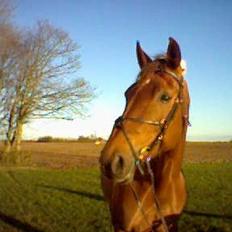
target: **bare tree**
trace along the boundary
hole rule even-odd
[[[11,23],[11,18],[13,11],[13,1],[9,0],[0,0],[0,121],[0,135],[2,139],[3,128],[7,125],[4,119],[6,115],[8,108],[6,108],[7,104],[5,103],[10,100],[9,96],[8,99],[6,96],[8,92],[8,87],[12,84],[12,80],[15,76],[16,66],[16,53],[18,45],[19,32]]]
[[[5,24],[9,24],[10,20],[11,22],[11,18],[14,8],[14,3],[13,5],[14,1],[12,0],[0,0],[0,25]]]
[[[11,98],[12,97],[10,91],[15,83],[15,74],[17,71],[17,56],[19,55],[17,50],[19,45],[18,40],[18,36],[19,36],[18,32],[9,25],[1,25],[0,28],[0,121],[0,136],[3,133],[8,123],[6,121],[10,106]]]
[[[1,92],[1,97],[3,103],[1,117],[2,125],[7,142],[7,150],[14,146],[19,151],[22,137],[23,125],[27,123],[34,118],[53,118],[72,119],[78,115],[83,115],[84,111],[84,107],[87,102],[91,101],[94,96],[94,90],[87,81],[76,77],[76,73],[80,66],[78,52],[79,48],[76,43],[71,40],[67,33],[60,29],[56,28],[47,22],[39,22],[33,30],[28,30],[20,35],[19,42],[14,51],[11,62],[14,67],[14,75],[8,74],[7,80]],[[7,70],[11,73],[13,71]]]
[[[13,1],[9,0],[0,0],[0,53],[1,59],[3,59],[5,64],[7,58],[7,54],[6,54],[9,47],[10,46],[12,45],[13,40],[15,40],[15,32],[11,24],[11,18],[13,11]],[[0,90],[2,89],[3,85],[3,75],[1,67],[0,68]]]

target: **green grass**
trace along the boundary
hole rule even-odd
[[[188,201],[187,206],[185,212],[182,217],[180,223],[181,231],[197,231],[201,232],[202,231],[213,232],[232,231],[232,167],[232,163],[206,163],[204,164],[186,164],[184,170],[185,175],[187,184],[188,192]]]
[[[27,231],[42,232],[68,232],[72,231],[79,232],[111,231],[111,228],[107,205],[103,201],[99,180],[99,173],[97,168],[87,169],[65,170],[27,169],[2,169],[0,171],[0,232]],[[185,164],[184,171],[188,186],[189,197],[187,207],[180,221],[180,231],[187,232],[227,232],[232,231],[232,163],[219,163],[215,164]]]
[[[99,186],[99,174],[97,169],[63,171],[45,170],[0,170],[0,231],[18,231],[17,228],[21,231],[49,231],[54,232],[63,231],[61,232],[70,231],[110,231],[110,225],[107,207],[102,198]]]

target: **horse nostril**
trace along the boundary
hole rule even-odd
[[[108,178],[112,178],[112,174],[111,163],[109,162],[107,163],[103,166],[103,171],[104,175],[108,177]]]
[[[114,159],[113,159],[111,167],[112,169],[112,173],[115,175],[119,175],[123,173],[125,165],[125,162],[122,156],[118,154],[116,155],[115,155]]]
[[[102,156],[103,158],[100,159],[100,166],[102,174],[110,179],[119,178],[123,177],[126,171],[127,167],[127,162],[124,156],[120,154],[116,153],[117,154],[112,154],[112,156],[109,156],[107,159]]]

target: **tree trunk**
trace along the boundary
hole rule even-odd
[[[4,150],[4,154],[6,154],[10,152],[11,150],[11,144],[9,140],[6,140],[5,143]]]
[[[21,143],[23,132],[23,124],[20,120],[17,124],[17,128],[13,129],[12,128],[8,128],[7,136],[7,139],[5,143],[4,153],[6,153],[6,154],[13,150],[14,151],[20,151],[21,149]]]
[[[9,125],[8,130],[6,134],[6,138],[4,150],[4,153],[7,154],[12,150],[12,146],[13,134],[13,130],[12,125]]]
[[[17,126],[15,133],[13,144],[13,146],[15,150],[16,151],[20,151],[21,149],[21,144],[23,132],[23,123],[20,121],[18,121]]]
[[[14,128],[14,122],[16,106],[16,103],[14,102],[12,107],[11,108],[9,117],[8,122],[8,126],[6,134],[6,139],[4,151],[5,154],[9,153],[12,149],[13,142],[14,138],[15,129]]]

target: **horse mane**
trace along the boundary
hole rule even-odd
[[[158,54],[153,57],[153,61],[160,60],[165,60],[166,62],[167,57],[166,53],[161,53],[159,54]]]
[[[161,70],[164,70],[165,66],[166,65],[168,61],[167,58],[167,54],[165,53],[162,53],[158,54],[154,56],[153,57],[152,63],[154,64],[157,61],[159,61],[160,64],[159,67]],[[180,65],[182,69],[183,72],[182,75],[185,76],[187,71],[187,64],[185,60],[181,59],[181,61]],[[135,83],[139,81],[141,77],[142,71],[143,70],[141,70],[136,77]]]
[[[162,69],[163,69],[165,64],[167,63],[167,57],[166,53],[162,53],[158,54],[154,56],[153,55],[153,59],[151,63],[153,63],[153,64],[157,61],[159,61],[162,66],[159,67]],[[143,70],[142,70],[137,74],[135,83],[139,81],[141,77],[141,75]]]

